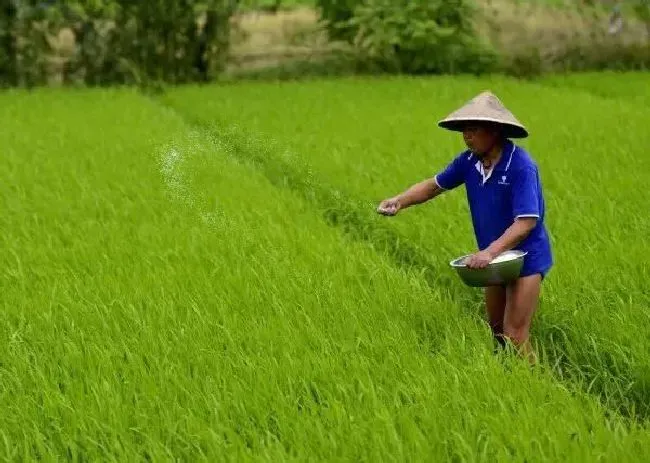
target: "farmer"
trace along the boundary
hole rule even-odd
[[[468,257],[465,263],[469,268],[484,268],[501,253],[513,249],[527,251],[519,278],[505,286],[490,286],[485,289],[485,303],[490,326],[495,337],[501,346],[505,346],[505,338],[509,340],[534,363],[535,357],[529,342],[529,331],[533,315],[538,305],[541,283],[553,264],[550,243],[544,223],[545,207],[543,193],[537,166],[526,151],[512,142],[510,138],[524,138],[529,135],[525,128],[493,93],[485,91],[437,124],[442,128],[463,133],[463,138],[468,150],[461,153],[440,173],[412,186],[401,194],[381,202],[377,210],[381,214],[391,216],[408,207],[425,202],[464,183],[479,251]]]

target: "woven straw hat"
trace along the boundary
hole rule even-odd
[[[488,91],[484,91],[457,110],[453,112],[444,119],[439,122],[437,126],[454,131],[462,131],[467,122],[476,122],[485,121],[497,123],[502,125],[504,129],[504,135],[508,138],[525,138],[529,135],[526,129],[492,92]]]

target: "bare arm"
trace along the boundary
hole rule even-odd
[[[491,255],[496,256],[517,246],[521,241],[525,239],[535,226],[537,221],[537,217],[522,217],[515,220],[513,224],[508,228],[500,238],[496,240],[486,249]]]
[[[487,248],[468,257],[465,262],[468,267],[473,268],[485,268],[495,258],[500,254],[517,246],[521,241],[527,237],[536,224],[538,218],[532,217],[522,217],[515,220],[513,224],[496,240],[490,244]]]
[[[377,210],[380,214],[391,216],[396,214],[401,210],[411,206],[423,203],[441,194],[444,190],[439,186],[434,178],[430,178],[413,185],[402,193],[389,199],[382,201]]]
[[[436,197],[444,191],[436,182],[434,178],[430,178],[413,185],[405,191],[396,197],[401,209],[404,209],[408,207],[426,202]]]

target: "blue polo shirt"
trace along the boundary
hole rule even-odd
[[[485,249],[511,226],[517,217],[537,217],[537,224],[527,237],[513,249],[529,252],[524,260],[521,276],[539,273],[545,276],[553,264],[550,242],[544,222],[545,214],[545,205],[541,182],[537,165],[526,151],[507,139],[500,159],[491,172],[484,172],[480,160],[469,150],[461,153],[441,172],[434,177],[441,188],[450,190],[464,184],[477,243],[480,250]]]

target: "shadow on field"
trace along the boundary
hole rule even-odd
[[[445,288],[454,297],[462,297],[462,285],[447,273],[439,271],[439,264],[420,248],[411,244],[401,233],[378,219],[374,204],[353,200],[314,176],[308,166],[264,140],[237,128],[226,128],[218,124],[211,124],[178,110],[163,97],[156,100],[162,105],[176,112],[189,123],[203,132],[207,138],[218,142],[233,159],[250,164],[262,173],[276,187],[289,189],[316,207],[327,224],[340,230],[351,239],[368,243],[379,253],[389,258],[392,263],[403,270],[416,273],[431,288]],[[616,357],[601,349],[588,350],[577,348],[585,340],[571,339],[572,330],[563,330],[562,326],[545,319],[541,310],[539,322],[534,332],[543,361],[558,380],[589,393],[598,399],[609,414],[618,415],[638,423],[650,423],[650,365],[643,371],[616,360],[625,357],[620,348]],[[426,316],[415,316],[410,321],[421,344],[434,353],[436,349],[431,322]],[[471,315],[482,316],[481,300],[478,296],[472,299]]]

